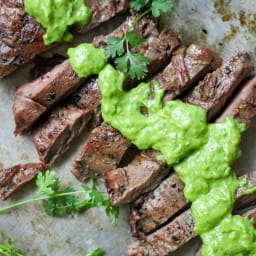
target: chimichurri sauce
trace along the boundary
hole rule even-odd
[[[46,32],[43,38],[46,45],[56,42],[65,41],[70,42],[73,38],[72,34],[69,31],[69,26],[76,24],[86,24],[89,22],[91,15],[91,11],[85,4],[85,0],[33,0],[24,0],[24,4],[26,12],[31,16],[35,18],[46,30]]]

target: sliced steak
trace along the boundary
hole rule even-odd
[[[131,144],[114,129],[104,124],[93,132],[81,150],[79,155],[76,159],[73,164],[72,172],[80,181],[84,181],[91,176],[100,175],[118,167],[120,162],[124,157],[124,155],[131,146]],[[170,64],[160,73],[154,77],[154,80],[158,81],[161,87],[170,92],[169,97],[174,97],[180,94],[188,87],[193,84],[196,80],[205,75],[207,71],[211,68],[212,64],[218,57],[207,48],[194,44],[186,48],[180,48],[174,52]],[[105,36],[96,43],[100,45],[105,40]],[[94,163],[95,159],[101,160],[101,165]],[[122,148],[117,155],[115,150],[119,148]],[[171,31],[170,37],[173,35]],[[163,34],[166,35],[167,31]],[[172,49],[176,43],[174,43]],[[158,61],[156,61],[157,66]]]
[[[91,132],[90,136],[85,145],[81,150],[78,158],[74,161],[72,169],[72,173],[82,182],[91,177],[99,176],[101,172],[105,173],[104,172],[112,170],[118,166],[123,157],[125,153],[132,144],[126,139],[116,130],[110,126],[103,122],[99,127],[97,127]],[[83,160],[86,159],[86,161]]]
[[[197,236],[194,232],[194,223],[192,213],[190,209],[189,209],[182,213],[173,220],[162,227],[148,236],[144,236],[142,241],[136,242],[128,247],[128,256],[157,256],[159,255],[164,256],[168,256],[173,252],[180,248],[186,243],[187,243]],[[254,210],[248,212],[243,215],[254,219],[256,211]],[[242,205],[241,202],[245,198],[238,196],[236,205]],[[240,210],[237,207],[236,210]],[[255,178],[255,173],[253,175]]]
[[[79,136],[81,132],[85,127],[92,113],[95,112],[93,116],[97,116],[97,112],[100,101],[100,92],[97,85],[97,81],[94,77],[87,80],[78,92],[71,96],[71,103],[69,100],[56,109],[41,122],[33,132],[32,139],[38,151],[41,160],[47,164],[51,164],[57,158],[67,149],[72,140]],[[155,47],[151,44],[154,38],[155,37],[160,36],[155,23],[150,20],[152,19],[145,18],[138,25],[136,28],[136,32],[143,35],[146,41],[142,48],[142,49],[146,49],[146,52],[155,51]],[[128,25],[135,17],[131,16],[126,22],[116,29],[115,33],[119,32],[124,33],[124,29],[128,29]],[[165,62],[167,49],[161,53],[154,59],[152,59],[152,65],[162,57]],[[173,47],[176,47],[176,43],[178,43],[177,34],[173,38]],[[175,34],[171,31],[170,34],[166,33],[166,42],[169,42],[170,36]],[[76,80],[74,79],[67,84],[71,84]],[[81,82],[81,79],[77,78],[76,82]],[[72,104],[71,104],[75,100],[76,107]],[[154,45],[157,49],[160,46]],[[107,151],[107,146],[103,149]],[[70,66],[67,60],[67,66]],[[150,72],[147,76],[151,76]],[[170,57],[170,52],[167,53]]]
[[[34,178],[37,174],[45,169],[45,165],[42,163],[30,163],[28,164],[20,165],[16,165],[9,168],[0,170],[0,199],[3,200],[10,196],[11,194],[30,181]]]
[[[51,71],[40,77],[32,82],[24,84],[16,90],[13,106],[13,111],[16,125],[15,134],[16,135],[23,133],[28,130],[33,123],[44,113],[58,101],[62,99],[72,92],[74,92],[81,84],[85,80],[78,77],[71,67],[69,60],[65,60],[64,62],[54,67]]]
[[[219,67],[222,63],[222,59],[216,54],[211,51],[207,48],[196,44],[192,44],[186,48],[180,48],[174,52],[170,64],[166,67],[164,71],[159,74],[155,79],[160,85],[160,87],[166,90],[166,94],[164,98],[164,102],[171,100],[179,96],[187,89],[204,77],[206,73]]]
[[[177,174],[174,173],[159,185],[156,189],[145,195],[143,195],[131,205],[131,211],[130,220],[133,234],[138,237],[139,237],[145,233],[151,232],[180,212],[189,205],[185,199],[183,193],[183,185]],[[256,116],[255,99],[255,78],[245,84],[240,91],[237,96],[235,96],[233,101],[229,104],[227,108],[217,121],[223,121],[227,116],[231,116],[246,124],[249,124],[252,118]],[[256,172],[248,173],[249,186],[256,185],[256,177],[255,179]],[[246,195],[243,196],[250,202],[254,202],[256,195],[253,194],[251,197]],[[249,205],[249,203],[244,199],[237,201]],[[238,197],[242,196],[243,194],[241,189],[239,189]],[[247,110],[240,106],[246,106]]]
[[[227,100],[233,93],[239,84],[253,69],[253,67],[249,59],[248,54],[242,52],[238,52],[233,56],[213,73],[209,73],[199,84],[195,89],[190,92],[187,96],[183,98],[185,102],[199,106],[206,110],[209,120],[216,116],[216,114],[220,112]]]
[[[48,48],[44,45],[43,38],[45,31],[34,18],[26,14],[23,4],[23,1],[19,0],[5,0],[0,2],[0,78],[1,78],[9,74],[15,70],[20,66],[34,58],[38,54],[43,52]],[[81,32],[86,32],[107,21],[118,14],[127,10],[130,1],[126,0],[118,1],[114,0],[94,1],[87,0],[85,1],[94,12],[88,25],[82,26],[78,29]]]
[[[72,69],[72,68],[68,59],[63,62],[44,75],[32,82],[24,84],[17,90],[14,98],[13,111],[16,125],[15,134],[17,135],[26,132],[36,120],[50,108],[59,101],[77,89],[85,79],[79,78]],[[164,58],[168,51],[170,57],[170,51],[180,43],[176,33],[172,32],[166,33],[166,42],[173,43],[170,45],[167,43],[165,51],[160,52],[158,44],[153,44],[155,38],[159,38],[159,34],[156,23],[152,22],[152,20],[148,18],[143,18],[137,25],[135,28],[135,32],[139,34],[143,34],[146,41],[138,50],[145,50],[145,54],[149,57],[151,52],[155,51],[159,52],[155,59],[151,59],[152,61],[150,65],[154,66],[161,58],[164,64],[167,60]],[[124,28],[128,29],[129,25],[135,18],[135,16],[130,16],[124,24],[117,28],[115,32],[124,33]],[[114,33],[110,33],[108,37],[112,35]],[[133,79],[130,83],[135,83]],[[140,25],[144,23],[144,27]],[[144,31],[145,27],[148,28]],[[103,46],[102,44],[97,46]]]
[[[232,116],[242,123],[246,124],[247,128],[250,124],[252,119],[256,114],[256,77],[254,77],[243,87],[241,89],[236,95],[232,101],[222,114],[216,121],[219,122],[223,121],[227,116]]]
[[[157,160],[159,153],[155,151],[147,150],[149,151],[143,151],[135,157],[129,165],[123,168],[119,168],[107,173],[105,181],[110,198],[113,205],[119,205],[127,203],[136,199],[138,195],[149,190],[153,187],[154,188],[163,178],[167,176],[170,171],[168,167],[161,162],[162,161]]]
[[[232,95],[228,90],[234,91],[238,84],[235,79],[239,79],[239,81],[246,77],[253,68],[250,62],[247,54],[243,53],[236,53],[233,57],[212,73],[207,75],[199,85],[194,88],[189,94],[190,95],[183,98],[186,101],[192,101],[195,94],[196,99],[200,98],[202,101],[195,101],[197,105],[197,103],[204,108],[206,104],[202,104],[206,98],[209,104],[209,99],[203,95],[201,99],[197,94],[192,92],[197,91],[199,86],[201,88],[204,84],[204,90],[212,93],[212,97],[213,103],[211,104],[211,108],[205,108],[206,112],[210,111],[216,113],[221,110],[219,106],[220,101],[223,105],[227,101],[228,97]],[[120,205],[118,198],[119,197],[120,202],[132,202],[132,200],[128,198],[124,199],[122,195],[120,198],[121,193],[118,190],[118,186],[119,182],[117,178],[115,187],[115,191],[111,191],[110,198],[111,202],[115,204]],[[222,78],[218,78],[218,82],[216,82],[216,74],[223,73],[223,68],[231,65],[232,62],[232,69],[235,69],[236,71],[230,73]],[[139,191],[143,191],[143,188],[138,189],[138,186],[133,186]],[[106,181],[109,174],[110,176],[112,171],[106,174]],[[148,177],[149,185],[151,182],[150,177]],[[210,114],[208,118],[212,117]],[[147,173],[145,169],[145,175]],[[237,78],[238,74],[240,76]],[[221,89],[220,87],[225,87]],[[149,188],[146,186],[147,190]],[[137,232],[134,230],[135,234]],[[216,92],[216,95],[213,93]],[[123,194],[125,195],[125,191]],[[132,215],[135,216],[136,214]],[[139,194],[136,195],[139,196]]]
[[[166,179],[155,189],[148,193],[143,195],[139,198],[131,205],[130,214],[130,222],[132,230],[133,235],[137,237],[141,237],[141,233],[148,233],[154,230],[171,218],[183,210],[188,207],[188,203],[185,198],[183,193],[184,185],[180,179],[177,174],[173,173]]]

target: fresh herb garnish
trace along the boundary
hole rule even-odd
[[[34,202],[39,201],[43,201],[43,206],[46,213],[51,216],[59,217],[63,217],[68,215],[72,215],[83,211],[89,208],[94,207],[104,206],[106,214],[112,218],[112,226],[115,226],[119,213],[119,209],[111,205],[110,201],[106,195],[98,190],[94,179],[91,179],[90,186],[84,185],[82,191],[75,191],[72,187],[67,187],[63,189],[59,189],[59,181],[56,177],[55,172],[47,170],[45,173],[40,173],[37,175],[36,182],[39,191],[33,198],[23,201],[16,203],[6,207],[0,208],[0,213],[25,204]],[[77,194],[82,194],[83,198],[78,197]]]
[[[14,247],[14,241],[10,238],[8,238],[8,245],[4,245],[0,244],[0,255],[7,256],[24,256],[24,255],[18,252]]]
[[[105,253],[101,248],[97,248],[92,251],[86,254],[85,256],[104,256],[105,254]]]
[[[171,11],[173,9],[173,5],[172,0],[151,0],[153,1],[145,0],[133,0],[129,3],[131,8],[137,11],[142,11],[142,9],[146,9],[134,20],[129,29],[126,33],[122,38],[113,36],[107,40],[107,44],[105,48],[105,53],[107,57],[115,59],[116,66],[119,70],[123,72],[127,72],[131,78],[136,78],[140,79],[144,77],[148,70],[146,66],[150,63],[150,59],[140,53],[135,53],[130,50],[132,47],[137,48],[142,45],[146,41],[142,38],[138,37],[134,31],[135,25],[145,16],[150,12],[155,17],[159,17],[163,13]]]

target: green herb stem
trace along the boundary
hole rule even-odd
[[[34,202],[39,201],[46,200],[52,198],[64,197],[68,195],[72,195],[84,193],[84,191],[73,191],[75,192],[70,192],[55,194],[57,195],[47,196],[43,196],[33,197],[33,198],[18,202],[5,207],[0,208],[0,213],[2,213],[4,212],[20,206]]]

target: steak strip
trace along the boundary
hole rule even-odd
[[[98,175],[102,176],[107,172],[116,168],[117,168],[131,146],[131,143],[113,128],[104,123],[102,125],[96,128],[90,135],[84,146],[82,148],[79,155],[73,164],[72,172],[80,181],[84,181],[90,177]],[[158,81],[161,87],[166,90],[168,99],[175,97],[183,92],[196,81],[204,76],[212,67],[215,62],[220,63],[219,57],[206,48],[198,45],[193,44],[186,48],[180,48],[174,52],[170,64],[160,73],[154,77],[154,80]],[[158,174],[161,168],[155,172]],[[161,37],[159,43],[158,44],[163,41]],[[138,155],[138,159],[142,158]],[[136,164],[139,161],[135,160]],[[160,65],[157,62],[156,65]],[[142,153],[143,156],[146,153]],[[173,49],[174,47],[169,48]]]
[[[186,243],[187,243],[197,236],[194,232],[194,223],[192,213],[190,209],[189,209],[182,213],[173,220],[162,227],[148,236],[144,236],[143,240],[138,242],[134,243],[128,247],[128,255],[131,256],[158,256],[156,255],[166,256],[180,248]],[[241,209],[240,206],[245,206],[243,201],[246,196],[243,192],[240,195],[238,191],[237,198],[235,208],[236,211]],[[248,174],[247,175],[248,178],[252,177],[254,185],[256,185],[256,171],[255,171]],[[248,206],[253,202],[247,199]],[[256,195],[254,192],[254,200],[256,199]],[[252,214],[246,215],[252,217]]]
[[[77,92],[73,93],[69,100],[59,106],[47,115],[36,127],[32,132],[32,139],[35,145],[41,160],[50,165],[62,154],[66,151],[71,142],[81,134],[89,120],[93,112],[96,111],[100,103],[101,97],[97,82],[97,78],[91,77],[85,82]],[[169,59],[170,55],[169,48],[175,47],[178,42],[177,34],[171,31],[167,32],[166,30],[159,38],[163,39],[162,45],[166,44],[166,46],[159,50],[159,45],[153,42],[159,37],[159,33],[157,29],[157,24],[150,19],[144,18],[136,28],[136,32],[146,40],[144,45],[139,50],[144,50],[146,55],[151,58],[151,62],[150,66],[155,66],[161,58],[164,64]],[[124,33],[129,28],[128,25],[134,17],[130,18],[113,33]],[[95,39],[96,45],[98,46],[102,45],[102,37]],[[156,72],[158,68],[151,69],[152,75]],[[129,84],[131,85],[137,81],[130,79]],[[107,36],[105,36],[103,40],[107,40]],[[147,73],[148,78],[151,74],[151,73]],[[112,33],[108,36],[114,35]]]
[[[193,102],[199,106],[206,110],[209,119],[218,113],[228,98],[238,85],[253,69],[253,67],[249,60],[249,56],[245,53],[238,52],[222,65],[222,66],[212,73],[208,74],[187,96],[183,97],[184,101],[189,103]],[[152,184],[151,177],[146,178],[147,171],[142,168],[135,167],[141,172],[145,172],[144,179],[149,181],[142,184],[145,187],[139,187],[142,183],[134,184],[129,184],[129,174],[128,170],[132,169],[131,162],[129,169],[124,168],[107,172],[105,177],[105,181],[111,202],[114,205],[119,205],[129,203],[135,200],[140,194],[135,191],[149,191],[150,187],[146,184]],[[114,182],[112,173],[115,173],[120,172],[123,174],[116,175],[116,179]],[[123,179],[127,180],[126,186],[128,194],[123,186]],[[209,93],[210,96],[206,96],[203,93],[199,94],[197,93],[202,89],[205,93]],[[226,72],[227,67],[229,67],[230,72]],[[107,182],[111,176],[111,183]],[[120,183],[123,188],[118,188]],[[143,174],[139,173],[137,175],[142,176]],[[192,100],[194,96],[196,100]],[[133,198],[129,196],[133,194]],[[133,175],[136,175],[134,172]]]
[[[45,170],[45,165],[42,163],[30,163],[28,164],[20,165],[16,165],[9,168],[0,170],[0,199],[3,200],[10,196],[13,193],[19,189],[25,184],[28,182],[40,172],[44,170]]]
[[[2,0],[0,4],[0,78],[1,78],[11,73],[19,67],[34,58],[38,54],[43,52],[49,48],[44,45],[43,38],[45,31],[37,21],[26,13],[23,5],[23,1],[19,0]],[[102,24],[118,14],[122,13],[128,9],[129,1],[125,0],[118,1],[114,0],[97,0],[99,1],[86,0],[87,5],[92,9],[93,13],[89,24],[77,28],[79,31],[84,33]]]
[[[151,232],[157,228],[189,206],[189,205],[184,196],[183,192],[184,186],[177,174],[173,173],[154,190],[147,194],[142,196],[131,205],[131,215],[130,220],[133,234],[138,237],[143,236],[143,233],[147,233]],[[256,88],[255,90],[256,82],[256,78],[253,78],[245,84],[233,98],[230,104],[222,114],[221,117],[216,120],[218,122],[223,121],[227,116],[231,116],[248,125],[252,119],[256,114]],[[249,186],[255,185],[256,181],[252,176],[248,176]],[[249,196],[245,196],[245,200],[239,200],[239,202],[243,202],[247,205],[246,199],[251,200]],[[239,196],[240,198],[241,189],[238,189]],[[243,208],[245,206],[239,206],[239,208]],[[256,195],[252,195],[253,199]]]

